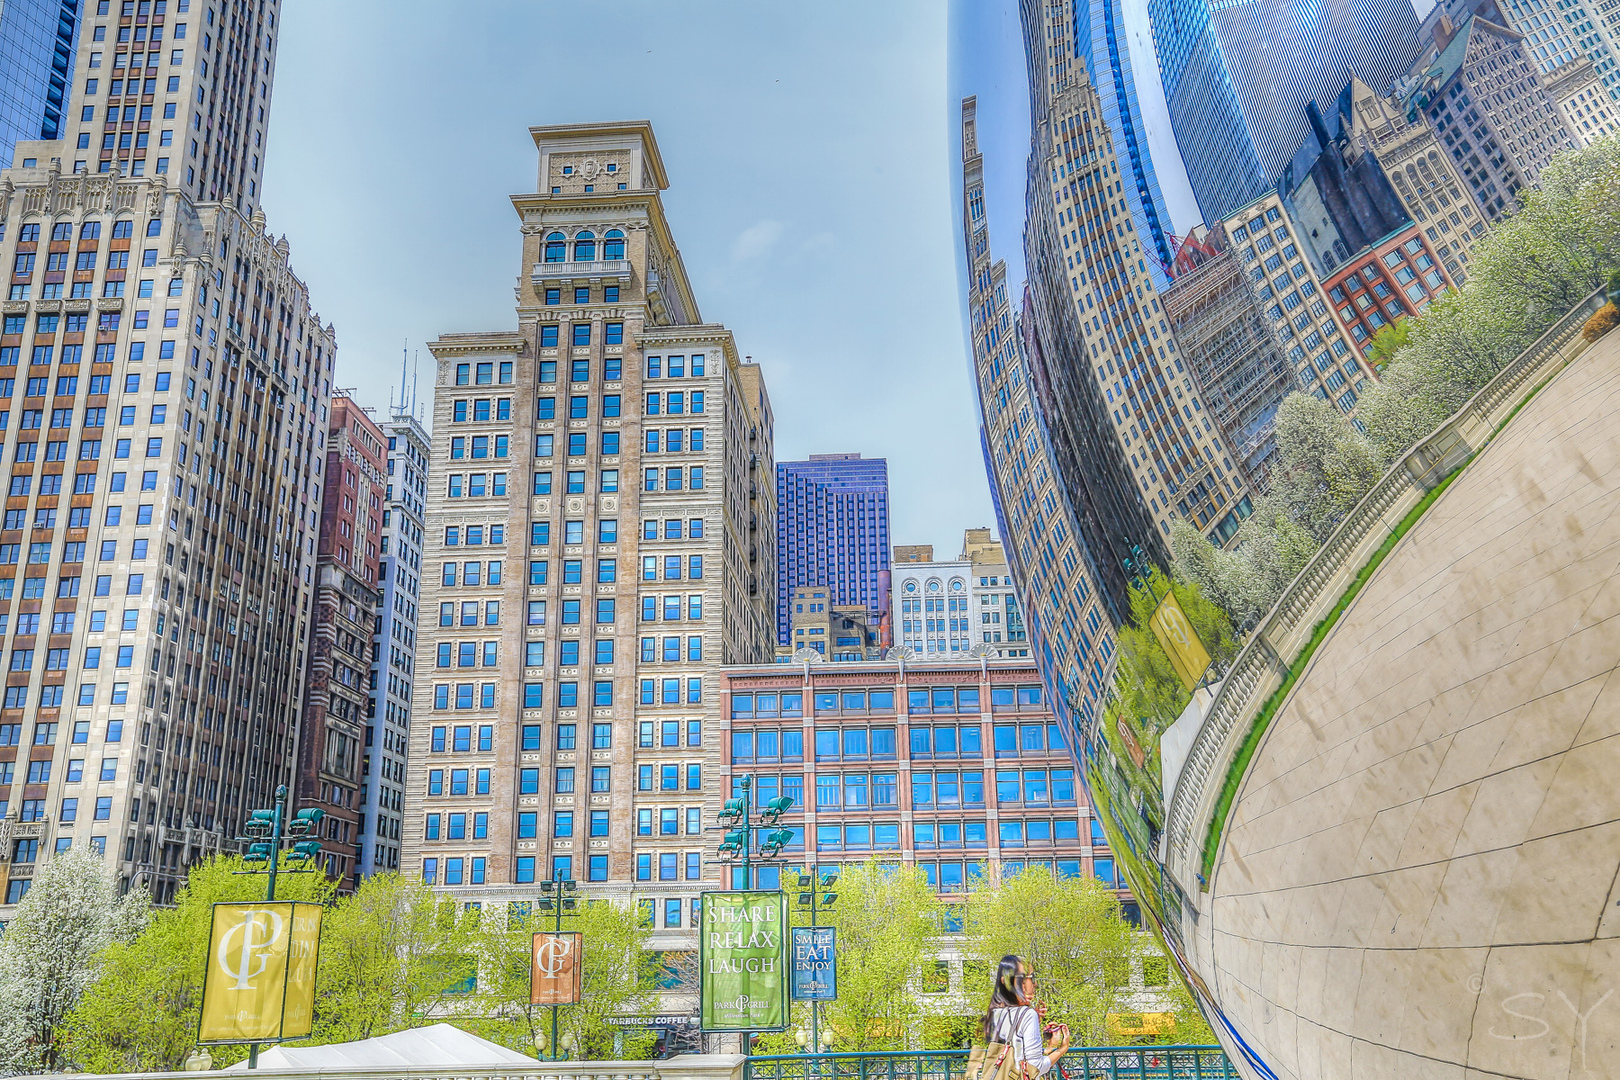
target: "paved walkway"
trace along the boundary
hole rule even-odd
[[[1576,361],[1527,406],[1398,545],[1321,648],[1268,734],[1240,792],[1213,884],[1213,929],[1222,1003],[1283,1076],[1337,1078],[1620,1077],[1620,504],[1620,339],[1617,332]]]

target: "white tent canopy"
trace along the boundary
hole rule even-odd
[[[258,1070],[323,1072],[328,1070],[409,1067],[475,1068],[515,1065],[540,1065],[537,1060],[471,1034],[445,1022],[354,1042],[312,1046],[276,1046],[259,1055]],[[227,1071],[246,1071],[244,1060],[229,1067]]]

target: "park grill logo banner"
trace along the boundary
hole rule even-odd
[[[1157,640],[1166,653],[1185,689],[1190,692],[1196,687],[1211,663],[1211,658],[1173,593],[1168,591],[1150,618],[1150,626]]]
[[[785,1030],[787,1023],[787,896],[781,891],[704,892],[701,899],[700,966],[701,1030],[708,1032],[739,1031],[763,1032]]]
[[[581,1000],[582,974],[582,934],[578,932],[538,932],[533,935],[531,978],[531,1004],[550,1006],[576,1004]]]
[[[836,966],[836,930],[831,927],[800,927],[792,929],[792,967],[791,998],[795,1001],[831,1001],[837,999]]]
[[[198,1041],[202,1043],[248,1043],[281,1041],[308,1037],[312,1032],[319,938],[323,908],[317,904],[285,902],[260,903],[218,903],[213,908]]]

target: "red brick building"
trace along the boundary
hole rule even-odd
[[[1023,662],[967,661],[940,663],[882,661],[815,665],[784,663],[725,670],[722,770],[724,790],[734,795],[739,778],[752,775],[755,806],[782,794],[795,800],[784,822],[795,834],[779,866],[817,865],[825,869],[874,857],[919,865],[942,894],[957,897],[1013,872],[1039,868],[1062,876],[1092,875],[1116,887],[1133,921],[1137,912],[1081,786],[1065,735],[1051,712],[1036,668]],[[758,886],[776,888],[777,865],[767,864]]]
[[[350,889],[358,883],[363,745],[370,699],[368,684],[375,616],[380,597],[378,577],[386,484],[386,438],[376,423],[340,390],[334,394],[327,437],[325,474],[316,565],[315,608],[305,701],[299,729],[296,807],[318,807],[326,812],[322,838],[328,873]]]
[[[1342,263],[1323,283],[1331,302],[1359,354],[1365,358],[1370,340],[1389,323],[1421,311],[1453,284],[1438,256],[1417,224],[1413,223],[1384,237]]]

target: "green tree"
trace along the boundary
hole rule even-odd
[[[1005,879],[999,888],[976,895],[966,907],[967,940],[970,953],[986,966],[991,978],[1002,956],[1016,953],[1029,963],[1039,979],[1039,999],[1048,1005],[1047,1021],[1069,1024],[1074,1045],[1109,1045],[1112,1041],[1106,1021],[1107,1014],[1133,1010],[1132,970],[1143,951],[1143,937],[1124,921],[1115,894],[1094,878],[1055,878],[1046,870],[1031,870]],[[981,1011],[987,1002],[990,988],[987,982],[973,999]]]
[[[1130,594],[1131,614],[1129,623],[1118,631],[1119,662],[1116,692],[1126,713],[1155,740],[1179,715],[1191,698],[1150,626],[1150,620],[1161,599],[1171,590],[1211,657],[1215,671],[1223,670],[1237,652],[1230,619],[1219,606],[1207,599],[1198,583],[1172,580],[1156,566],[1151,571],[1147,587],[1132,585]]]
[[[357,891],[336,901],[323,916],[313,1043],[343,1042],[374,1037],[415,1026],[437,1022],[459,1012],[477,973],[476,951],[479,937],[478,912],[458,912],[454,900],[437,897],[424,882],[392,873],[367,876]]]
[[[107,860],[96,852],[80,847],[56,854],[39,863],[32,885],[0,940],[0,1070],[8,1073],[54,1071],[62,1063],[57,1031],[96,979],[101,968],[101,954],[110,943],[131,941],[148,918],[149,898],[141,887],[120,898]]]
[[[1280,465],[1272,470],[1272,497],[1281,501],[1291,517],[1321,544],[1379,478],[1384,468],[1383,458],[1365,436],[1356,430],[1333,405],[1312,395],[1292,394],[1285,398],[1278,410],[1275,431]]]
[[[638,910],[606,900],[580,899],[576,913],[563,919],[563,931],[579,931],[583,936],[581,1003],[559,1008],[559,1036],[572,1034],[577,1044],[576,1057],[594,1060],[617,1058],[633,1060],[650,1056],[656,1040],[648,1030],[613,1024],[612,1018],[650,1014],[654,1009],[656,984],[660,970],[659,954],[647,948],[652,933]],[[550,1006],[529,1005],[533,932],[552,928],[553,921],[543,915],[528,917],[510,910],[506,913],[487,912],[476,947],[478,959],[478,990],[465,1025],[480,1036],[530,1055],[550,1040]]]
[[[1372,337],[1368,349],[1368,359],[1374,366],[1375,370],[1380,370],[1392,360],[1397,352],[1407,343],[1411,329],[1410,320],[1400,319],[1387,325]]]
[[[239,856],[217,857],[193,866],[171,909],[156,911],[142,932],[129,942],[115,942],[104,952],[100,974],[64,1021],[59,1036],[63,1057],[85,1072],[165,1071],[179,1069],[196,1043],[212,910],[214,903],[263,900],[265,875],[243,873],[245,866]],[[320,873],[289,873],[278,876],[277,899],[325,903],[335,887]],[[246,1047],[218,1047],[214,1056],[221,1065],[246,1057]]]
[[[933,961],[930,942],[938,933],[945,910],[921,868],[870,860],[839,866],[835,905],[817,914],[817,924],[836,928],[838,1000],[820,1003],[820,1026],[823,1039],[832,1041],[838,1052],[904,1050],[922,1025],[929,1009],[916,993]],[[765,1052],[796,1053],[795,1030],[811,1028],[809,1003],[793,1003],[788,1031],[759,1038],[758,1044]],[[794,905],[789,917],[792,926],[809,926],[809,915]]]
[[[1360,389],[1356,417],[1365,437],[1326,404],[1303,395],[1289,395],[1279,408],[1271,490],[1241,527],[1230,550],[1215,550],[1197,531],[1177,522],[1172,537],[1177,573],[1198,582],[1241,630],[1253,625],[1272,606],[1323,540],[1389,466],[1463,406],[1477,391],[1620,266],[1620,137],[1611,136],[1555,157],[1541,173],[1539,190],[1523,192],[1519,211],[1497,223],[1472,249],[1466,285],[1378,335],[1371,350],[1374,361],[1384,363],[1380,381]]]

